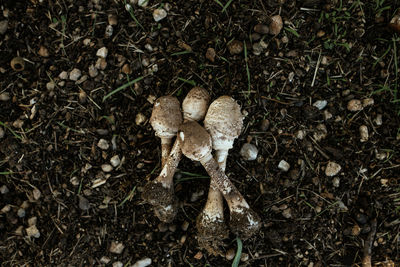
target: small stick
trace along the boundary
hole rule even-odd
[[[363,253],[362,266],[365,267],[372,267],[371,259],[371,255],[372,251],[373,243],[376,232],[377,225],[377,221],[376,218],[374,218],[371,223],[371,230],[366,240],[365,241],[363,249]]]

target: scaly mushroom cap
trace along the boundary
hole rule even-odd
[[[162,96],[155,101],[153,108],[151,117],[150,122],[157,136],[161,138],[173,138],[178,130],[182,122],[182,113],[181,113],[179,100],[175,97],[171,96]]]
[[[182,106],[183,112],[183,116],[185,120],[192,120],[199,121],[203,119],[207,111],[208,105],[210,101],[210,97],[208,93],[204,88],[198,87],[193,87],[195,88],[191,89],[183,101]]]
[[[204,120],[204,126],[210,134],[212,138],[213,144],[213,148],[216,150],[228,150],[232,148],[234,140],[240,135],[243,125],[243,116],[240,110],[240,106],[232,97],[228,96],[221,96],[211,103],[208,110]]]
[[[194,121],[189,121],[182,124],[179,130],[178,135],[179,140],[182,152],[185,156],[195,161],[199,161],[207,155],[211,155],[212,147],[212,143],[211,138],[209,134],[201,125]]]

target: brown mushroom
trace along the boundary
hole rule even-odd
[[[159,176],[155,180],[151,181],[145,186],[141,197],[147,202],[154,206],[154,210],[157,217],[162,221],[167,223],[173,221],[174,218],[177,212],[177,201],[174,193],[173,180],[174,175],[182,154],[180,144],[181,143],[176,140],[166,161]],[[206,113],[210,99],[208,92],[204,89],[200,87],[194,87],[185,98],[182,105],[183,115],[184,121],[199,120],[203,119]]]
[[[230,227],[232,232],[244,239],[248,238],[255,234],[261,227],[261,222],[260,218],[249,206],[245,199],[224,173],[212,156],[212,139],[208,132],[199,124],[193,121],[190,121],[182,124],[178,133],[178,139],[181,144],[182,153],[187,157],[195,161],[199,161],[204,167],[227,202],[230,212]]]
[[[222,96],[211,103],[204,120],[204,128],[210,133],[212,140],[213,148],[216,152],[215,158],[224,173],[229,149],[233,148],[233,142],[240,134],[243,124],[243,117],[240,110],[240,107],[232,97],[228,96]],[[222,243],[222,240],[228,237],[228,230],[224,220],[223,205],[223,197],[218,189],[214,179],[211,179],[207,201],[205,207],[197,218],[196,224],[198,231],[198,237],[199,245],[207,250],[210,254],[221,254],[219,247]]]

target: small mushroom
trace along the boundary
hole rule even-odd
[[[234,139],[238,137],[241,131],[243,124],[243,115],[241,114],[240,107],[232,97],[228,96],[222,96],[211,103],[204,120],[204,127],[211,135],[213,147],[216,152],[215,156],[219,166],[224,173],[225,170],[228,152],[233,146]],[[223,197],[219,190],[214,179],[211,179],[207,202],[203,210],[197,218],[196,224],[198,231],[198,239],[199,245],[207,250],[210,254],[223,254],[218,247],[222,244],[222,240],[228,237],[228,230],[224,220],[223,203]]]
[[[171,149],[172,140],[176,135],[178,129],[182,122],[182,113],[181,113],[179,100],[175,97],[171,96],[162,96],[155,101],[153,108],[151,117],[150,122],[155,132],[156,136],[161,138],[161,155],[162,166],[164,166]]]
[[[182,153],[187,157],[195,161],[199,161],[204,167],[227,202],[230,212],[230,227],[233,233],[238,235],[243,239],[249,238],[259,230],[261,226],[261,222],[260,218],[249,206],[245,199],[238,190],[228,178],[211,155],[212,147],[212,140],[210,134],[199,124],[193,121],[189,121],[181,125],[178,135],[178,139],[181,144]]]
[[[180,143],[176,140],[166,161],[159,175],[155,180],[151,181],[145,186],[141,197],[147,202],[154,206],[154,210],[157,217],[162,221],[167,223],[172,222],[177,212],[177,208],[178,204],[174,193],[173,180],[174,175],[182,155]],[[208,92],[204,89],[200,87],[194,87],[185,98],[182,105],[183,115],[184,121],[199,120],[203,119],[206,113],[210,99]]]

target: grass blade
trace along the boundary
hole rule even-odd
[[[225,5],[222,10],[221,12],[225,12],[226,10],[232,2],[234,0],[229,0]]]
[[[2,126],[9,130],[15,137],[21,140],[22,140],[22,137],[19,135],[14,131],[7,125],[0,121],[0,126]]]
[[[128,82],[107,94],[107,95],[103,97],[103,102],[110,97],[120,91],[130,86],[143,79],[144,77],[145,79],[145,76],[141,76],[133,80]]]
[[[238,267],[240,262],[242,251],[242,247],[243,247],[241,239],[238,237],[236,238],[237,244],[237,251],[234,259],[232,263],[232,267]]]

